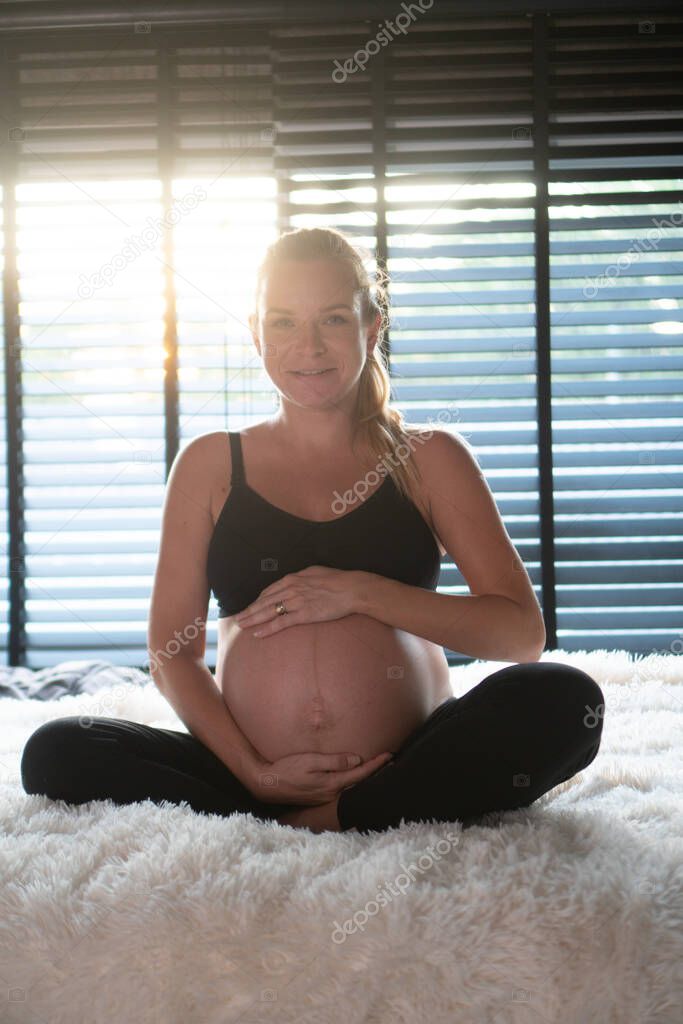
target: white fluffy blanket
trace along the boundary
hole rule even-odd
[[[74,807],[22,792],[18,771],[20,751],[30,732],[46,719],[77,714],[118,716],[169,728],[185,728],[153,685],[138,688],[131,683],[57,701],[3,700],[0,754],[0,1020],[5,1024],[143,1024],[246,1024],[250,1022],[490,1024],[680,1024],[683,1019],[683,763],[683,661],[672,654],[635,659],[623,652],[566,653],[545,651],[542,660],[568,662],[586,670],[602,685],[607,703],[601,751],[589,767],[526,809],[490,816],[482,826],[408,824],[381,834],[313,833],[239,815],[226,818],[196,814],[186,805],[142,803],[120,807],[106,801]],[[453,690],[458,697],[505,662],[476,662],[452,670]]]

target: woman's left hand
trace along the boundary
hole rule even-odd
[[[236,616],[234,620],[241,628],[250,630],[260,637],[271,635],[293,625],[338,619],[358,611],[359,585],[363,574],[358,571],[345,571],[322,566],[310,566],[298,572],[287,575],[264,589],[256,600]],[[276,605],[281,601],[285,603],[286,614],[277,614]]]

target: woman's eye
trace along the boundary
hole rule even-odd
[[[292,322],[289,318],[279,318],[279,319],[271,322],[271,326],[278,328],[281,327],[291,326]],[[347,323],[347,319],[343,316],[338,314],[334,314],[327,318],[330,321],[337,321],[337,323]]]

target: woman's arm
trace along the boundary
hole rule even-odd
[[[159,689],[191,734],[213,752],[248,789],[252,785],[259,772],[268,763],[237,726],[204,659],[184,652],[178,652],[161,665],[157,664],[149,671]]]
[[[496,660],[537,661],[545,645],[545,628],[542,613],[526,569],[507,532],[488,484],[469,444],[461,436],[436,429],[429,441],[417,449],[414,456],[420,472],[434,530],[469,585],[470,595],[442,594],[407,585],[370,573],[361,573],[358,604],[365,614],[472,657]]]
[[[206,640],[206,619],[210,593],[205,568],[213,524],[211,510],[211,480],[216,470],[212,435],[199,435],[178,452],[170,472],[165,493],[159,550],[150,604],[147,638],[151,677],[191,733],[206,746],[246,785],[265,760],[238,728],[204,659]]]
[[[521,605],[499,594],[468,595],[452,595],[439,593],[408,585],[373,573],[361,572],[359,576],[356,611],[470,657],[500,661],[522,662],[538,660],[545,644],[545,629],[541,636],[537,611],[532,607]]]

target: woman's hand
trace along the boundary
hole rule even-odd
[[[300,805],[315,805],[333,801],[341,790],[359,782],[383,766],[392,756],[391,752],[381,753],[353,767],[354,759],[358,760],[360,755],[311,752],[291,754],[271,762],[264,762],[253,770],[247,787],[253,796],[266,803],[280,803]]]
[[[264,589],[254,602],[233,618],[242,629],[253,631],[254,636],[263,637],[271,635],[293,625],[337,619],[354,613],[360,605],[359,596],[364,572],[340,570],[322,566],[311,566],[296,573],[288,574]],[[277,614],[276,605],[281,601],[285,603],[286,614]]]

